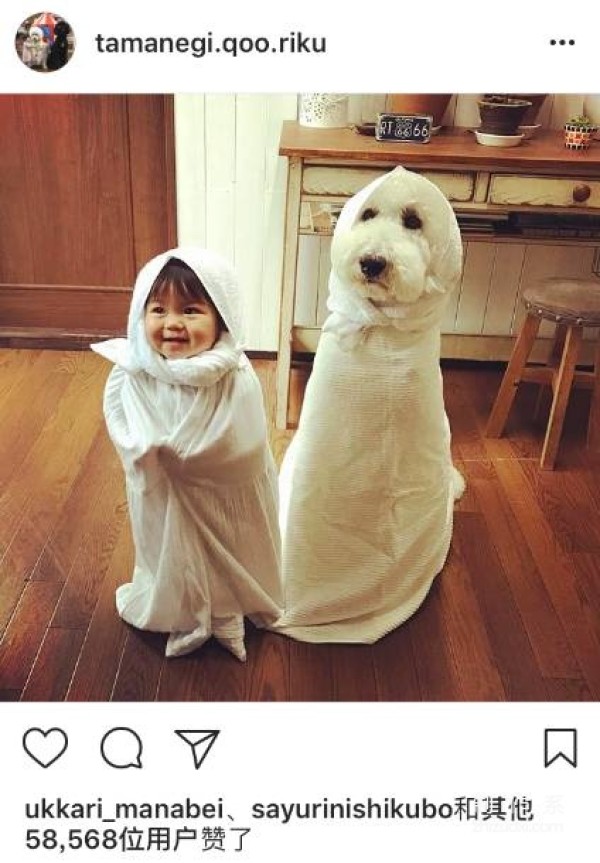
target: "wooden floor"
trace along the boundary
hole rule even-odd
[[[454,539],[447,564],[421,609],[411,620],[373,646],[307,645],[249,628],[247,636],[248,662],[242,665],[212,641],[190,657],[164,660],[164,635],[135,632],[118,618],[114,604],[114,588],[130,578],[132,553],[121,468],[104,429],[101,406],[107,363],[89,352],[0,350],[0,699],[5,700],[529,700],[600,700],[600,463],[584,451],[588,394],[576,392],[569,407],[565,435],[556,472],[540,472],[536,461],[541,447],[541,428],[531,423],[535,388],[522,388],[505,439],[485,442],[481,434],[499,383],[500,371],[487,368],[445,368],[444,378],[456,463],[465,473],[469,487],[456,512]],[[271,418],[273,414],[274,363],[257,360]],[[272,432],[272,447],[280,460],[292,433]],[[296,371],[296,404],[307,373]]]

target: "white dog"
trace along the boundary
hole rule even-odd
[[[45,40],[43,30],[37,26],[32,26],[29,31],[28,37],[24,40],[22,51],[22,62],[29,66],[46,69],[49,46]]]
[[[461,271],[462,253],[460,236],[454,212],[438,188],[420,175],[398,168],[367,186],[344,206],[334,233],[328,307],[331,313],[325,324],[305,396],[298,431],[285,457],[281,477],[283,548],[286,612],[276,629],[299,640],[318,642],[374,642],[416,612],[445,561],[451,540],[453,501],[463,493],[464,481],[451,463],[449,427],[444,408],[440,367],[440,321],[448,293],[455,287]]]

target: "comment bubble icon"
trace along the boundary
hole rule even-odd
[[[143,747],[142,741],[138,734],[133,729],[126,727],[116,727],[111,729],[103,736],[100,747],[102,757],[107,764],[115,769],[142,768],[141,758]]]

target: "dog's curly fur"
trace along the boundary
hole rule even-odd
[[[331,252],[333,270],[338,274],[340,281],[353,286],[364,296],[375,301],[414,303],[423,295],[433,292],[447,293],[455,274],[441,276],[436,270],[436,259],[442,259],[446,240],[444,220],[439,217],[439,192],[429,184],[419,183],[416,187],[412,184],[421,178],[415,177],[408,183],[404,174],[392,174],[368,198],[351,230],[334,235]]]

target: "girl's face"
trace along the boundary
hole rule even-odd
[[[153,297],[148,301],[145,311],[145,328],[146,336],[152,348],[166,358],[179,359],[190,358],[212,348],[219,337],[220,331],[218,314],[212,304],[204,300],[183,296],[170,281]]]

